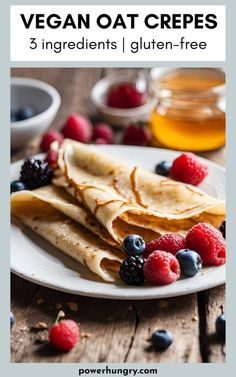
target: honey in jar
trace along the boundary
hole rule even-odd
[[[225,112],[224,108],[225,84],[225,75],[223,69],[211,68],[179,68],[177,69],[153,69],[151,73],[151,90],[153,94],[157,99],[157,104],[151,116],[150,123],[150,127],[153,138],[153,144],[173,149],[199,151],[205,151],[219,148],[225,144]]]

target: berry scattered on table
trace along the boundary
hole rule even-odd
[[[173,341],[173,337],[170,331],[166,330],[162,329],[164,330],[158,330],[153,333],[151,339],[152,342],[157,349],[160,350],[164,351],[165,350],[171,345]]]
[[[49,330],[49,340],[51,345],[56,348],[63,351],[68,351],[75,347],[79,340],[80,331],[78,326],[75,321],[68,319],[64,320],[62,320],[52,326]]]
[[[64,126],[61,131],[65,138],[69,138],[80,142],[86,143],[90,141],[92,137],[92,129],[93,131],[92,125],[89,119],[81,115],[76,113],[72,113],[68,118]]]
[[[133,234],[128,236],[123,240],[123,246],[124,250],[128,256],[133,255],[140,255],[144,252],[145,248],[145,243],[144,239],[141,236]]]
[[[186,242],[185,237],[179,234],[175,233],[170,233],[172,234],[166,234],[162,236],[147,243],[144,254],[144,257],[147,258],[150,254],[156,250],[162,250],[170,253],[174,255],[181,249],[184,249],[186,246]]]
[[[59,131],[52,129],[48,131],[43,135],[40,145],[40,147],[43,152],[48,152],[49,149],[52,142],[57,141],[58,141],[59,145],[61,144],[63,140],[63,136]]]
[[[187,233],[186,240],[186,245],[188,249],[194,250],[200,255],[202,259],[203,265],[210,266],[218,266],[224,264],[226,260],[226,243],[220,231],[209,224],[205,223],[200,223],[193,226],[191,230]]]
[[[143,92],[138,89],[134,83],[130,83],[126,82],[127,83],[114,84],[116,85],[111,86],[109,90],[108,89],[107,100],[107,105],[116,108],[121,108],[123,109],[128,108],[132,108],[144,105],[147,99],[147,92]]]
[[[128,126],[123,135],[123,144],[128,145],[147,146],[151,139],[150,131],[147,128],[146,124],[142,122],[138,122],[136,123],[132,123]]]
[[[155,169],[155,173],[162,176],[168,177],[170,173],[170,168],[171,170],[172,163],[171,163],[168,161],[162,161],[156,165]]]
[[[180,276],[180,268],[179,263],[175,256],[165,251],[157,250],[151,253],[145,262],[144,267],[144,275],[149,283],[156,285],[164,285],[172,283],[176,281]]]
[[[11,193],[19,191],[25,190],[26,188],[23,182],[22,182],[18,180],[11,182],[10,189]]]
[[[102,144],[112,144],[113,142],[113,136],[114,138],[112,127],[105,123],[96,123],[93,130],[93,139],[96,143],[97,139],[103,139],[107,142]],[[97,142],[96,144],[98,144]]]
[[[34,109],[28,106],[25,106],[21,107],[18,111],[17,109],[16,116],[18,121],[25,120],[33,117],[34,115],[35,117],[35,113]]]
[[[200,184],[203,180],[208,174],[208,170],[207,166],[203,163],[192,153],[184,153],[174,160],[172,166],[170,170],[170,177],[178,181],[180,181],[189,184],[196,185]]]
[[[144,260],[141,256],[136,255],[134,256],[130,256],[125,259],[121,264],[119,273],[121,278],[126,284],[131,285],[141,285],[145,280],[143,272]]]
[[[57,165],[58,155],[58,151],[54,150],[49,150],[46,157],[45,162],[47,162],[51,168],[55,168]]]
[[[215,325],[216,329],[217,337],[223,341],[225,341],[226,327],[226,319],[225,314],[221,314],[216,320]]]
[[[105,139],[101,138],[97,138],[94,142],[94,144],[99,145],[104,145],[109,144]]]
[[[13,313],[11,311],[10,314],[10,328],[12,328],[15,322],[15,318]]]
[[[226,239],[226,221],[223,221],[219,229],[219,230],[222,234],[225,239]]]
[[[34,189],[50,184],[53,176],[53,171],[47,162],[38,159],[32,158],[30,158],[26,160],[25,161],[21,168],[20,175],[20,180],[24,183],[28,190],[29,189]]]
[[[179,262],[180,266],[181,272],[184,276],[191,277],[195,276],[202,267],[202,261],[200,255],[196,252],[192,250],[186,249],[182,249],[177,252],[176,257]]]

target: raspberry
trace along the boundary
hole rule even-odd
[[[132,108],[144,105],[147,99],[147,92],[143,92],[139,91],[134,83],[126,83],[116,84],[111,87],[108,92],[107,97],[107,105],[116,108],[121,108],[123,109],[128,108]]]
[[[137,122],[139,123],[131,123],[128,127],[124,133],[123,138],[123,144],[130,145],[137,145],[144,146],[148,144],[151,138],[150,134],[147,128],[145,123],[141,122]]]
[[[90,121],[88,119],[81,115],[76,113],[72,113],[68,118],[65,125],[62,130],[62,134],[63,134],[65,138],[69,138],[80,142],[86,143],[90,141],[92,136],[92,125]]]
[[[158,250],[162,250],[170,253],[174,255],[180,250],[186,248],[186,242],[185,237],[179,234],[166,234],[156,239],[155,239],[147,243],[144,254],[144,257],[147,258],[153,251]]]
[[[200,255],[202,259],[203,265],[210,266],[216,266],[224,264],[226,259],[226,245],[225,240],[222,235],[221,232],[209,224],[205,223],[200,223],[192,227],[192,228],[187,234],[186,238],[186,242],[187,248],[194,250]]]
[[[79,328],[77,324],[72,320],[61,320],[60,322],[55,324],[50,328],[49,333],[49,338],[51,345],[63,351],[68,351],[74,347],[77,343],[79,339]]]
[[[172,254],[165,251],[157,250],[151,253],[144,264],[144,276],[146,277],[147,281],[153,284],[158,285],[164,285],[172,283],[178,279],[180,275],[180,268],[178,260]]]
[[[108,143],[105,139],[101,138],[99,138],[95,140],[94,143],[98,145],[101,145],[108,144]]]
[[[93,140],[102,139],[103,139],[107,142],[104,144],[112,144],[113,140],[113,132],[112,128],[108,125],[104,123],[100,123],[96,124],[93,130]]]
[[[49,149],[52,142],[57,141],[58,141],[59,144],[61,144],[63,140],[63,135],[59,132],[56,130],[52,130],[54,129],[47,131],[43,136],[40,144],[40,148],[43,152],[47,152]]]
[[[51,168],[55,168],[57,165],[58,155],[58,151],[50,150],[49,150],[46,157],[45,161],[48,163]]]
[[[190,153],[184,153],[174,160],[174,161],[170,171],[170,177],[178,181],[194,185],[197,185],[201,183],[204,178],[208,175],[208,169],[206,165],[205,165],[199,160],[197,158],[194,154]]]

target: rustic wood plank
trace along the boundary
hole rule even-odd
[[[17,321],[12,332],[12,337],[14,346],[12,349],[12,362],[119,362],[123,362],[128,351],[135,327],[135,314],[130,303],[126,301],[118,301],[88,298],[66,294],[41,287],[34,296],[32,300],[24,310],[18,309]],[[32,328],[36,326],[38,322],[43,322],[50,326],[53,324],[59,310],[63,310],[68,318],[71,318],[80,324],[81,334],[81,340],[76,348],[69,353],[64,353],[58,352],[50,347],[47,341],[41,344],[37,341],[41,335],[47,340],[47,331],[44,330],[39,332],[32,331]],[[18,282],[20,278],[15,278]],[[15,304],[14,308],[17,309]]]
[[[206,314],[206,341],[208,357],[208,362],[215,363],[225,362],[225,353],[226,355],[225,345],[220,342],[216,335],[215,330],[215,322],[217,317],[225,311],[225,286],[223,285],[212,289],[206,292],[206,308],[205,306]]]
[[[133,337],[132,345],[126,359],[127,362],[149,362],[173,363],[178,362],[182,363],[193,362],[199,362],[201,359],[198,341],[198,334],[199,330],[198,323],[198,315],[197,310],[196,295],[190,295],[181,297],[161,300],[144,301],[136,302],[135,304],[137,320],[137,327]],[[157,352],[149,341],[152,333],[158,329],[167,329],[173,333],[174,340],[169,349],[164,352]]]

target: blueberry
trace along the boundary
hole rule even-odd
[[[220,227],[219,228],[220,231],[225,239],[226,239],[226,221],[223,221]]]
[[[123,247],[127,255],[139,255],[143,253],[145,249],[145,242],[141,236],[133,234],[128,236],[123,240]]]
[[[15,322],[15,318],[12,312],[10,312],[10,328],[12,328]]]
[[[172,164],[170,162],[166,161],[161,161],[163,162],[158,163],[155,168],[155,173],[160,175],[168,177],[169,175]]]
[[[225,335],[226,319],[225,314],[221,314],[216,320],[216,322],[215,324],[217,336],[223,341],[225,341]]]
[[[182,249],[177,252],[176,257],[179,262],[181,271],[183,275],[188,277],[192,277],[197,274],[197,273],[202,267],[202,261],[200,255],[196,252],[192,250],[186,249]]]
[[[17,112],[15,110],[11,110],[10,117],[11,122],[17,122],[18,120]]]
[[[156,330],[152,335],[151,341],[158,350],[165,350],[171,345],[173,341],[173,338],[172,333],[166,330]]]
[[[11,182],[10,188],[11,192],[11,193],[19,191],[25,190],[26,188],[23,182],[22,182],[18,180]]]
[[[30,107],[26,106],[22,107],[17,111],[17,116],[19,121],[31,118],[35,115],[35,111]]]

